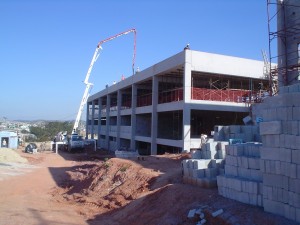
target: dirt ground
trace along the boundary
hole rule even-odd
[[[104,152],[69,153],[61,152],[57,155],[51,151],[35,154],[27,154],[20,149],[16,151],[28,160],[28,164],[35,166],[26,172],[11,176],[5,176],[0,181],[0,225],[103,225],[173,225],[196,224],[196,220],[186,218],[190,209],[203,208],[207,224],[233,225],[250,225],[254,224],[261,225],[292,225],[297,224],[280,216],[264,212],[263,208],[255,207],[224,198],[218,195],[217,189],[205,189],[183,183],[181,173],[181,160],[190,156],[186,154],[168,154],[161,156],[149,156],[142,159],[124,159],[112,158]],[[210,213],[223,208],[223,213],[213,219]],[[0,176],[3,171],[0,166]]]

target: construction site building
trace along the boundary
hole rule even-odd
[[[187,49],[183,51],[127,78],[116,83],[89,97],[87,102],[86,137],[98,140],[98,147],[114,151],[120,149],[134,150],[138,149],[140,153],[156,155],[168,152],[172,153],[187,152],[201,147],[201,134],[211,135],[215,125],[222,125],[243,124],[243,120],[250,112],[252,103],[260,102],[268,85],[268,79],[264,74],[264,63],[260,61],[202,52]]]

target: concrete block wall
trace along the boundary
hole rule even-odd
[[[300,125],[300,84],[296,84],[291,86],[281,87],[279,95],[267,99],[266,103],[269,107],[264,107],[256,112],[263,120],[259,125],[262,138],[261,159],[261,168],[263,175],[263,203],[265,211],[280,215],[295,221],[300,222]]]
[[[224,170],[226,151],[226,147],[229,143],[229,139],[240,139],[244,142],[246,140],[251,142],[255,141],[255,132],[258,133],[258,126],[250,126],[232,125],[230,126],[215,126],[214,131],[214,139],[209,139],[206,143],[202,144],[201,149],[198,149],[191,152],[191,159],[185,160],[182,163],[182,170],[184,182],[189,183],[195,184],[202,187],[213,187],[217,186],[217,175],[223,175],[225,170]],[[245,161],[251,166],[255,168],[260,165],[255,160],[251,160],[248,163],[248,159],[239,157],[241,161],[234,163],[235,167],[230,164],[226,165],[227,171],[231,171],[232,174],[238,175],[237,164],[238,163],[242,164]],[[261,175],[253,170],[252,173],[250,169],[241,169],[240,173],[249,173],[249,176],[256,177]],[[245,149],[245,153],[246,155],[250,154],[250,156],[256,157],[260,154],[256,149],[252,151],[248,151],[248,149]],[[228,160],[227,158],[227,162],[231,160],[230,155]]]
[[[260,135],[258,135],[259,133],[259,127],[256,125],[242,125],[244,126],[238,125],[231,125],[229,126],[215,126],[214,129],[214,140],[217,141],[227,141],[230,139],[241,139],[243,143],[250,142],[261,142]]]
[[[208,142],[202,145],[201,148],[194,151],[192,151],[192,158],[199,159],[224,159],[225,153],[225,147],[228,143],[228,141],[214,141],[213,139],[209,139]]]
[[[239,201],[244,203],[253,205],[258,206],[263,206],[263,192],[262,177],[262,173],[260,169],[260,151],[261,143],[246,143],[242,144],[227,145],[226,147],[225,168],[224,175],[217,176],[217,182],[219,194],[225,197]]]
[[[216,176],[223,172],[222,168],[224,168],[224,160],[220,159],[187,159],[182,161],[182,169],[183,179],[184,183],[187,183],[196,185],[202,187],[210,188],[212,187],[216,187],[217,183]]]

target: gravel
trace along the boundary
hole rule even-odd
[[[24,158],[20,156],[17,152],[18,151],[13,149],[7,148],[0,148],[0,163],[11,162],[26,163],[28,162],[27,159]]]

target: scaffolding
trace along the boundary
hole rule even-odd
[[[269,90],[271,95],[275,95],[278,91],[278,87],[290,85],[295,82],[298,82],[299,78],[299,72],[300,68],[299,59],[300,26],[300,18],[299,14],[300,8],[300,4],[298,0],[267,0],[268,27],[269,45]],[[273,65],[277,64],[277,66]]]

